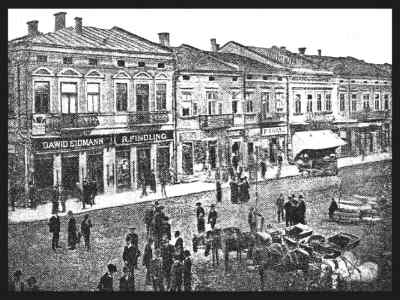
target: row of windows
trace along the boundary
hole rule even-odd
[[[61,112],[66,114],[78,112],[78,94],[77,83],[71,82],[63,82],[61,85]],[[39,82],[37,81],[34,86],[34,113],[50,113],[50,82],[44,81]],[[87,83],[87,93],[86,97],[87,103],[87,112],[100,112],[100,83]],[[116,109],[119,112],[126,112],[128,108],[128,83],[116,83],[115,87]],[[149,111],[149,84],[136,84],[136,111]],[[161,83],[156,85],[156,106],[157,110],[166,110],[166,84]]]
[[[370,98],[370,94],[363,94],[362,100],[363,109],[367,109],[366,110],[370,109],[370,104],[369,102]],[[345,111],[345,94],[341,93],[339,96],[339,107],[340,111]],[[357,111],[357,94],[352,94],[351,97],[351,110],[353,111]],[[377,110],[381,110],[381,107],[380,94],[375,94],[374,105],[374,109]],[[384,105],[383,109],[387,111],[390,107],[389,98],[389,94],[384,94]]]
[[[370,82],[366,80],[362,81],[363,84],[372,84],[372,81]],[[353,83],[357,83],[356,82],[356,80],[352,80],[349,82]],[[374,84],[378,84],[381,82],[377,81],[374,81]],[[342,80],[339,80],[340,83],[344,83],[346,81]],[[389,83],[386,81],[384,81],[383,84],[385,84],[385,85]],[[359,83],[361,83],[361,81],[357,81]]]
[[[300,114],[302,113],[301,102],[301,95],[296,93],[295,98],[295,112],[296,114]],[[310,93],[307,96],[307,101],[306,112],[311,113],[309,112],[313,112],[313,97]],[[331,94],[326,94],[325,97],[325,111],[329,111],[328,112],[332,111]],[[316,111],[322,111],[322,96],[321,94],[317,94],[316,107]]]
[[[47,63],[47,56],[43,55],[38,55],[37,58],[37,62],[40,63]],[[73,64],[73,57],[63,57],[63,64],[69,65]],[[98,59],[96,58],[88,58],[88,65],[92,65],[94,66],[98,65]],[[125,60],[117,60],[117,66],[121,67],[125,67]],[[138,62],[138,67],[145,67],[145,62],[141,61]],[[163,63],[158,63],[158,68],[165,68],[165,64]]]

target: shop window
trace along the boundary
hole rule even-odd
[[[128,96],[127,91],[127,83],[116,83],[116,105],[117,111],[127,111],[127,100]]]
[[[182,143],[182,168],[185,175],[192,175],[193,173],[193,144],[190,142],[185,142],[187,143]]]
[[[339,107],[340,111],[345,111],[345,96],[344,94],[340,94],[340,95],[339,98],[340,96],[339,102],[340,100]]]
[[[325,109],[326,111],[330,111],[332,110],[331,103],[331,95],[329,94],[326,95],[325,104]]]
[[[78,105],[77,100],[77,83],[61,83],[61,107],[62,113],[66,114],[77,113],[77,109]]]
[[[100,104],[100,84],[98,83],[88,83],[87,88],[87,106],[88,104],[87,111],[90,112],[99,112]]]
[[[116,152],[116,170],[117,188],[118,190],[130,188],[131,184],[130,171],[130,151],[129,149],[119,150],[119,148]]]
[[[48,82],[35,82],[34,86],[35,96],[35,113],[49,113],[49,109],[50,89],[50,83]]]
[[[297,114],[301,114],[301,97],[298,93],[295,97],[295,113]]]
[[[95,58],[89,58],[88,60],[88,64],[91,65],[92,65],[96,66],[98,63],[97,59]]]
[[[317,111],[321,111],[322,109],[322,103],[321,96],[322,98],[321,94],[317,94]]]
[[[166,110],[166,84],[157,84],[156,87],[156,94],[157,110]]]

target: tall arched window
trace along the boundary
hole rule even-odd
[[[297,114],[301,114],[301,97],[298,93],[295,97],[295,113]]]

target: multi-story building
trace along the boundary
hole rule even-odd
[[[160,44],[152,42],[117,27],[106,29],[83,26],[81,18],[75,18],[75,27],[65,27],[65,13],[57,13],[55,17],[55,31],[45,34],[39,33],[37,21],[28,22],[28,35],[9,42],[9,87],[13,90],[11,100],[14,105],[9,105],[9,159],[11,167],[20,172],[12,172],[9,180],[24,184],[27,191],[28,182],[33,182],[37,189],[45,191],[60,182],[67,191],[73,190],[77,182],[82,183],[84,178],[95,179],[100,192],[115,192],[134,188],[153,170],[158,174],[164,169],[169,170],[173,152],[173,111],[173,74],[175,69],[172,51],[168,47],[168,35],[160,33]]]

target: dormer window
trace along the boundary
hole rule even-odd
[[[46,63],[47,61],[47,56],[42,55],[38,55],[37,58],[37,62],[40,63]]]
[[[237,81],[238,79],[238,77],[234,77],[233,76],[232,81]]]
[[[215,81],[215,77],[213,76],[209,76],[209,81]]]
[[[183,80],[190,80],[190,76],[188,75],[184,75],[182,76]]]
[[[355,80],[351,80],[351,83],[355,83]]]
[[[158,68],[165,68],[165,64],[163,63],[158,63]]]
[[[284,79],[281,77],[276,78],[279,80],[277,81],[282,81]]]
[[[72,57],[64,57],[63,60],[63,64],[72,64],[73,62]]]
[[[145,67],[145,62],[140,61],[139,63],[138,61],[138,66],[141,67]]]
[[[254,78],[253,77],[252,75],[247,75],[247,77],[246,78],[250,80]]]
[[[97,59],[95,58],[89,58],[88,60],[88,64],[91,65],[97,65]]]
[[[117,60],[117,66],[121,67],[125,67],[125,61],[123,60]]]
[[[268,80],[269,78],[270,77],[265,75],[261,78],[263,78],[263,80]]]

